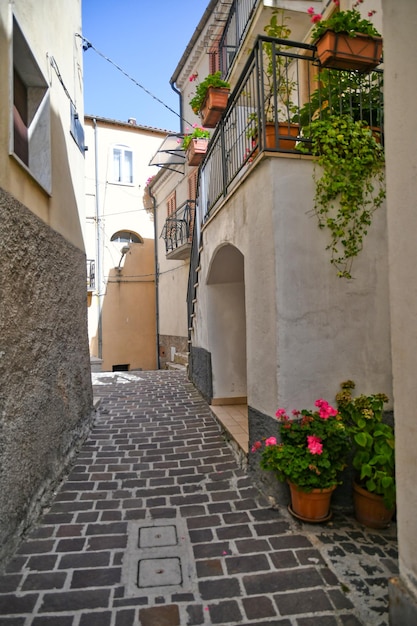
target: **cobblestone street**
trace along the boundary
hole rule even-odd
[[[397,573],[396,524],[383,531],[370,531],[337,511],[329,523],[311,526],[293,519],[285,508],[276,511],[255,488],[233,452],[210,409],[183,373],[165,371],[94,374],[94,395],[101,400],[93,430],[38,525],[27,536],[0,579],[0,626],[193,626],[217,624],[231,626],[388,626],[387,586],[389,578]]]

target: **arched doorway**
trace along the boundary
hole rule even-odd
[[[212,259],[207,279],[207,314],[208,335],[212,365],[213,395],[213,404],[246,403],[247,389],[246,362],[246,320],[244,270],[244,256],[234,245],[226,244],[217,249]]]

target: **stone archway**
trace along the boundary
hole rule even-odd
[[[246,361],[246,320],[244,270],[244,256],[237,248],[230,244],[226,244],[217,249],[212,259],[207,279],[207,301],[208,335],[212,364],[213,394],[213,402],[220,403],[224,400],[231,402],[246,402],[247,392]]]

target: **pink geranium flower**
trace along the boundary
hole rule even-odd
[[[321,438],[320,438],[313,435],[311,436],[307,436],[307,446],[311,454],[318,454],[318,455],[322,454],[323,450],[323,446]]]
[[[312,16],[311,21],[312,23],[316,23],[322,20],[322,14],[316,14]]]
[[[260,449],[262,447],[262,443],[259,441],[258,441],[254,443],[251,449],[252,454],[253,453]]]
[[[277,441],[275,437],[269,437],[269,438],[265,440],[265,446],[269,446],[276,445],[277,443]]]
[[[322,399],[317,399],[319,400],[316,400],[315,404],[319,409],[319,414],[322,419],[327,419],[330,417],[335,417],[338,413],[338,411],[334,408],[326,401]]]
[[[279,408],[276,412],[275,416],[279,419],[285,420],[289,419],[287,414],[286,413],[285,409],[281,408]]]

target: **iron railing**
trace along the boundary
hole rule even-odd
[[[259,0],[233,0],[225,27],[219,44],[220,58],[220,66],[223,76],[226,76],[230,67],[243,39],[255,8]]]
[[[195,212],[195,200],[187,200],[172,214],[167,218],[160,236],[165,241],[166,253],[168,254],[187,244],[191,244]]]
[[[356,71],[320,68],[315,56],[316,46],[301,43],[259,36],[238,82],[229,99],[228,106],[211,139],[205,159],[200,168],[200,190],[199,203],[205,220],[219,199],[226,196],[236,182],[248,169],[258,153],[265,150],[276,152],[299,153],[301,146],[308,152],[309,140],[309,125],[312,120],[335,114],[349,114],[356,120],[362,120],[371,127],[377,127],[377,132],[383,137],[382,71],[375,71],[365,74]]]
[[[87,259],[86,263],[87,265],[87,290],[91,290],[95,289],[95,260]]]

